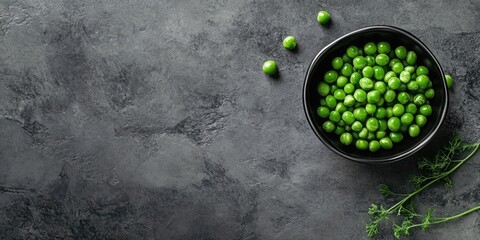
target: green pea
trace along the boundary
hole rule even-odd
[[[338,70],[340,70],[342,67],[344,63],[343,62],[342,58],[339,57],[335,57],[332,61],[332,65],[333,69]]]
[[[387,121],[388,120],[383,119],[379,120],[379,129],[377,130],[382,131],[386,131],[388,129],[388,125]]]
[[[375,133],[371,132],[368,132],[367,137],[367,139],[368,141],[375,140]]]
[[[372,152],[376,152],[381,148],[380,144],[377,140],[373,140],[369,142],[369,150]]]
[[[341,70],[341,72],[344,76],[349,77],[352,75],[353,71],[353,66],[349,63],[345,63]]]
[[[408,81],[407,88],[412,91],[416,91],[419,87],[417,82],[415,81],[410,81],[409,83]]]
[[[451,75],[446,74],[445,76],[445,80],[448,88],[451,88],[453,85],[453,77],[452,79]]]
[[[382,41],[380,42],[379,42],[377,46],[377,50],[379,54],[386,54],[390,52],[391,48],[390,44],[387,42]]]
[[[351,133],[347,132],[343,133],[340,137],[340,142],[345,145],[347,145],[347,146],[351,144],[353,140],[353,137]]]
[[[396,90],[400,92],[405,92],[407,89],[407,84],[403,83],[401,83],[400,87]]]
[[[428,76],[424,75],[421,75],[417,77],[415,81],[418,83],[419,88],[424,89],[428,88],[429,84],[430,84],[430,80]]]
[[[318,84],[317,90],[320,96],[327,96],[330,92],[330,85],[329,85],[326,83],[322,82]]]
[[[317,115],[322,118],[326,118],[329,117],[330,113],[330,109],[326,107],[321,106],[317,108]]]
[[[377,90],[372,90],[368,92],[367,97],[367,102],[370,103],[376,103],[380,101],[381,97],[381,93]]]
[[[348,111],[345,111],[342,115],[342,120],[346,123],[344,124],[351,125],[354,123],[355,119],[355,118],[352,112]]]
[[[405,112],[407,113],[416,114],[417,108],[417,106],[413,103],[409,103],[406,108]]]
[[[325,121],[322,126],[322,127],[325,131],[329,133],[334,131],[336,126],[335,125],[333,122],[329,121]]]
[[[407,112],[403,114],[400,120],[401,120],[402,125],[407,125],[407,126],[413,123],[414,119],[414,118],[413,114]]]
[[[415,122],[419,127],[423,127],[426,124],[427,120],[426,116],[422,115],[418,114],[420,115],[416,115],[415,118]]]
[[[399,74],[403,71],[404,67],[403,64],[399,62],[399,63],[392,64],[394,65],[391,67],[393,72],[397,73],[395,74]]]
[[[399,130],[400,130],[401,124],[401,122],[399,118],[397,117],[393,117],[389,118],[387,123],[388,127],[391,131],[395,132]]]
[[[406,66],[404,69],[404,71],[406,71],[413,75],[414,73],[415,75],[415,67],[411,66]]]
[[[417,76],[424,75],[428,75],[429,73],[429,71],[427,67],[423,66],[419,66],[416,70],[416,72]]]
[[[424,105],[419,108],[420,115],[421,114],[425,116],[430,116],[432,114],[432,110],[431,106],[427,104],[428,105]]]
[[[383,106],[385,102],[384,99],[385,98],[380,98],[380,100],[375,104],[378,106]]]
[[[400,81],[404,83],[408,83],[411,79],[411,75],[410,73],[406,71],[402,71],[400,74],[400,78],[399,76]]]
[[[386,131],[380,131],[380,130],[375,133],[377,139],[380,139],[386,136],[387,135]]]
[[[367,99],[367,95],[365,91],[361,89],[356,89],[353,95],[356,101],[362,103],[366,101]]]
[[[411,137],[415,137],[419,136],[420,132],[420,127],[418,125],[414,124],[413,124],[408,127],[408,132]]]
[[[394,116],[399,117],[403,115],[405,111],[405,109],[403,105],[401,104],[395,104],[392,109],[392,112]]]
[[[355,85],[359,84],[360,79],[362,78],[362,74],[361,74],[357,72],[353,72],[350,77],[350,82]]]
[[[347,56],[347,54],[343,54],[342,57],[343,62],[346,63],[352,63],[352,59]]]
[[[353,65],[355,69],[363,69],[367,64],[367,63],[366,59],[362,56],[356,56],[353,60]]]
[[[412,73],[411,75],[411,79],[416,79],[417,78],[417,74],[416,73]],[[410,67],[412,66],[407,66]]]
[[[386,91],[387,87],[385,83],[381,81],[376,81],[378,82],[375,82],[374,86],[374,90],[377,90],[380,94],[384,94]]]
[[[386,83],[388,83],[388,79],[389,80],[394,77],[396,77],[398,76],[394,73],[396,72],[390,71],[389,71],[385,74],[384,81]]]
[[[344,121],[342,120],[341,120],[336,124],[341,127],[345,127],[346,125]]]
[[[388,65],[390,68],[394,68],[393,67],[396,63],[400,63],[401,65],[401,61],[397,58],[389,58],[391,59]],[[402,68],[403,70],[403,66],[402,64]]]
[[[344,127],[338,126],[337,126],[334,131],[334,132],[336,135],[340,135],[342,134],[346,132],[344,131],[346,131]]]
[[[395,77],[393,77],[388,80],[388,87],[391,89],[396,90],[400,88],[402,82],[401,82],[399,78]]]
[[[272,75],[276,74],[278,70],[276,62],[272,60],[267,60],[269,61],[264,62],[263,67],[263,72],[268,75]]]
[[[333,94],[338,88],[339,90],[339,87],[335,84],[333,85],[331,85],[330,91],[333,96]]]
[[[387,118],[389,118],[393,117],[393,114],[392,107],[388,107],[386,108],[387,114]]]
[[[352,137],[353,135],[354,140],[359,139],[358,134],[358,132],[352,132]]]
[[[407,54],[406,59],[407,64],[411,66],[415,65],[417,58],[417,56],[415,52],[411,51],[410,50]]]
[[[374,73],[373,68],[369,66],[367,66],[362,69],[362,73],[363,77],[370,78],[372,78]]]
[[[285,49],[289,50],[293,50],[296,46],[297,44],[296,39],[292,36],[287,36],[283,41],[283,45]]]
[[[344,88],[344,92],[348,94],[350,94],[354,92],[355,88],[355,87],[352,83],[349,83],[345,84]]]
[[[407,56],[407,49],[403,46],[398,46],[395,50],[395,55],[400,59],[405,59]]]
[[[375,58],[372,56],[366,56],[365,58],[367,62],[367,66],[368,66],[372,67],[375,66]]]
[[[393,102],[395,100],[396,96],[396,95],[395,91],[394,91],[390,89],[389,89],[385,92],[384,97],[385,102]]]
[[[374,85],[374,82],[369,78],[365,78],[365,77],[360,79],[359,84],[362,89],[366,91],[373,89]]]
[[[353,107],[356,108],[363,107],[364,105],[364,103],[356,102],[355,106]]]
[[[337,89],[334,93],[334,95],[335,99],[340,100],[344,100],[344,99],[346,95],[343,89]]]
[[[344,112],[348,110],[347,106],[345,106],[342,102],[338,102],[335,108],[335,111],[338,111],[341,115]]]
[[[379,127],[379,123],[377,119],[375,118],[369,118],[366,123],[366,127],[369,132],[373,132],[377,131]]]
[[[363,139],[367,139],[368,135],[368,130],[364,127],[365,128],[361,128],[363,129],[358,133],[359,137],[359,138]]]
[[[431,99],[435,96],[435,93],[434,89],[430,88],[431,89],[427,89],[424,94],[426,98]]]
[[[377,80],[383,80],[385,76],[385,71],[382,67],[378,66],[374,66],[373,68],[374,74],[374,78]]]
[[[348,57],[353,59],[354,58],[359,55],[359,49],[355,46],[350,46],[349,48],[348,46],[346,53]]]
[[[356,132],[358,132],[362,130],[363,126],[361,122],[360,121],[356,121],[351,125],[351,129]]]
[[[397,143],[401,142],[403,139],[403,134],[400,132],[390,132],[389,136],[392,142]]]
[[[377,108],[377,109],[375,113],[375,117],[378,119],[382,119],[385,118],[387,113],[385,108],[381,107]]]
[[[319,24],[324,25],[325,25],[329,22],[331,18],[330,14],[326,11],[322,11],[324,10],[320,11],[319,12],[317,16],[317,20]]]
[[[324,76],[324,81],[328,83],[334,83],[337,79],[338,78],[338,74],[337,72],[333,70],[330,70],[326,72]]]
[[[364,53],[367,55],[374,55],[376,53],[377,49],[377,48],[376,44],[372,42],[369,42],[364,45]]]
[[[336,82],[338,87],[341,88],[342,88],[349,82],[348,78],[347,78],[344,76],[340,76],[338,77]]]
[[[367,113],[368,114],[373,115],[376,111],[377,106],[374,104],[368,103],[367,105],[366,103],[365,109]]]
[[[382,54],[378,54],[375,58],[375,61],[378,65],[383,66],[387,65],[389,62],[389,58],[386,54],[380,53]]]
[[[326,102],[325,98],[321,98],[323,99],[320,99],[320,105],[322,106],[326,106],[327,105]]]
[[[334,97],[333,95],[329,95],[325,98],[326,102],[326,106],[330,108],[331,109],[335,108],[336,104],[337,106],[337,101]]]
[[[390,138],[386,137],[379,139],[379,142],[382,148],[388,150],[393,148],[393,144]]]
[[[410,95],[406,92],[400,92],[397,96],[397,100],[402,104],[406,104],[408,103],[410,99]]]
[[[356,108],[353,113],[356,120],[361,121],[365,121],[367,117],[368,114],[365,108]]]
[[[356,145],[357,149],[361,150],[365,150],[368,149],[368,141],[367,141],[363,139],[360,139],[356,140]]]
[[[353,96],[354,95],[348,94],[350,95],[346,95],[344,101],[344,105],[348,107],[350,107],[354,106],[356,102]]]
[[[413,102],[417,105],[424,105],[427,101],[426,97],[422,94],[418,93],[420,94],[416,94],[413,99]]]
[[[337,111],[331,111],[329,117],[330,121],[331,121],[335,123],[339,122],[341,119],[341,114]]]

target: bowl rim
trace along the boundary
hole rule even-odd
[[[404,159],[414,154],[427,145],[433,138],[444,122],[449,106],[449,95],[445,80],[445,74],[439,62],[429,48],[418,38],[409,32],[401,28],[387,25],[374,25],[352,31],[336,39],[319,51],[309,65],[305,77],[303,87],[303,96],[302,98],[304,111],[306,115],[309,124],[317,137],[325,145],[331,150],[337,154],[343,157],[356,162],[374,164],[384,164],[396,162]],[[434,64],[440,69],[441,73],[443,89],[445,93],[444,104],[445,107],[441,110],[440,121],[426,137],[424,140],[415,145],[411,148],[396,156],[392,157],[386,157],[382,159],[371,160],[373,159],[354,157],[339,151],[336,147],[332,145],[320,134],[318,129],[315,126],[312,118],[307,108],[307,101],[306,97],[307,89],[307,84],[313,73],[314,67],[317,63],[322,55],[326,53],[331,47],[346,38],[359,33],[373,30],[380,31],[386,30],[405,35],[417,44],[423,48],[432,59]]]

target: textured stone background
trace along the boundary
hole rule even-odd
[[[111,1],[107,0],[1,0],[0,5],[0,239],[361,239],[365,238],[364,229],[369,203],[382,201],[376,187],[384,181],[398,189],[407,190],[406,179],[416,169],[413,159],[389,166],[369,166],[350,162],[335,155],[317,140],[307,123],[302,109],[301,92],[304,74],[310,61],[321,48],[341,35],[364,26],[379,24],[395,25],[412,32],[428,45],[449,73],[456,78],[448,119],[440,135],[445,137],[452,131],[459,131],[469,140],[480,140],[479,114],[480,109],[480,1],[385,1],[381,4],[370,1],[328,1],[144,0]],[[422,195],[419,200],[424,208],[434,206],[443,214],[451,214],[480,203],[480,154],[457,172],[454,189],[435,188]],[[480,214],[475,213],[457,221],[414,234],[414,239],[477,239],[480,234]],[[264,60],[273,58],[279,62],[281,76],[276,81],[260,72]],[[329,29],[318,26],[315,15],[319,9],[327,9],[334,17]],[[281,41],[285,35],[295,35],[300,44],[295,54],[282,49]],[[391,232],[386,232],[379,239],[392,239]]]

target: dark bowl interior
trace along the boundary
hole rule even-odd
[[[319,52],[310,65],[306,75],[303,94],[304,108],[309,122],[315,133],[324,144],[332,150],[342,156],[348,159],[360,162],[371,163],[387,163],[397,161],[406,158],[419,150],[429,142],[437,131],[444,120],[448,107],[448,93],[443,71],[439,63],[429,49],[417,38],[403,29],[389,26],[371,26],[351,32],[336,40],[327,46]],[[425,65],[429,70],[429,76],[432,82],[435,93],[435,97],[430,102],[433,112],[428,118],[427,124],[421,128],[421,132],[418,137],[412,138],[404,134],[405,138],[401,143],[394,144],[393,150],[381,150],[375,153],[356,149],[353,144],[346,146],[340,143],[336,134],[323,132],[322,125],[325,120],[320,118],[316,113],[316,109],[320,104],[320,97],[317,91],[317,86],[323,79],[325,72],[332,69],[331,62],[336,56],[342,56],[351,44],[363,49],[364,44],[371,41],[373,42],[386,41],[392,45],[392,49],[400,45],[404,46],[409,50],[413,50],[417,55],[417,65]]]

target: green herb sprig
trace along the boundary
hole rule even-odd
[[[455,134],[446,147],[438,153],[432,158],[423,158],[418,161],[418,168],[421,174],[410,177],[410,182],[414,190],[413,192],[406,194],[400,194],[393,192],[386,183],[380,185],[380,193],[385,197],[404,197],[387,209],[384,205],[373,204],[369,207],[368,212],[370,219],[366,226],[366,232],[368,237],[375,237],[379,232],[379,224],[382,222],[392,222],[394,236],[398,239],[402,236],[406,236],[410,235],[412,229],[416,228],[427,229],[432,225],[449,221],[466,215],[475,211],[480,210],[480,205],[455,215],[447,217],[439,217],[433,216],[434,210],[432,209],[427,210],[425,214],[419,214],[415,211],[413,198],[418,194],[435,183],[442,181],[444,182],[444,186],[448,188],[453,186],[451,181],[450,176],[455,171],[478,151],[480,147],[480,143],[470,144],[461,140],[458,134]],[[463,159],[455,159],[455,157],[463,153],[468,153]],[[395,222],[396,217],[402,219],[401,225],[397,225]]]

